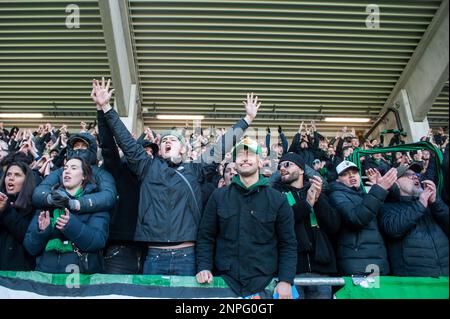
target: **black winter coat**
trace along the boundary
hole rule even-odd
[[[147,155],[143,147],[135,141],[130,133],[120,119],[115,110],[110,110],[105,114],[105,118],[114,136],[116,141],[126,157],[129,168],[140,180],[139,211],[134,240],[138,241],[169,244],[190,241],[196,241],[198,228],[200,222],[202,207],[202,197],[201,184],[205,182],[212,171],[216,171],[216,165],[205,163],[206,159],[200,163],[185,163],[175,164],[159,157],[151,158]],[[226,133],[226,151],[231,150],[233,143],[233,135],[238,141],[248,125],[244,120],[240,120],[233,128]],[[214,145],[215,155],[219,155],[221,149],[219,145]],[[201,157],[205,156],[209,156],[209,152],[204,152]],[[192,192],[186,182],[183,177],[189,182]]]
[[[431,204],[426,208],[419,202],[418,198],[406,196],[401,196],[398,202],[390,203],[385,203],[382,207],[379,217],[379,221],[380,229],[386,234],[387,240],[387,244],[391,266],[392,275],[401,276],[427,276],[436,277],[449,275],[449,243],[448,239],[449,225],[449,212],[448,207],[443,201],[438,198],[435,203]]]
[[[377,185],[372,186],[369,193],[365,194],[361,188],[357,190],[349,187],[339,182],[335,182],[330,185],[330,202],[340,213],[342,222],[337,244],[337,255],[338,269],[342,275],[363,275],[371,272],[373,268],[378,267],[380,275],[385,275],[389,273],[389,267],[387,253],[385,245],[377,224],[377,215],[389,191],[387,191]]]
[[[293,214],[285,196],[270,187],[265,183],[259,183],[248,188],[233,181],[230,186],[215,190],[207,204],[199,229],[197,248],[197,271],[216,269],[218,275],[222,276],[233,291],[240,296],[247,296],[261,291],[269,284],[273,277],[278,275],[279,280],[288,282],[292,284],[295,276],[297,252],[297,245],[294,230],[294,223]]]
[[[103,111],[98,111],[97,114],[100,146],[102,150],[103,161],[103,166],[113,177],[115,181],[119,198],[112,212],[109,241],[133,241],[136,229],[138,214],[139,192],[140,185],[137,176],[133,174],[126,161],[121,160],[117,146],[115,142],[111,131],[107,124]]]
[[[34,270],[35,266],[35,258],[30,255],[26,250],[23,244],[24,238],[31,220],[34,214],[34,209],[25,210],[17,209],[8,203],[13,202],[17,199],[13,196],[8,196],[8,202],[7,206],[3,212],[0,212],[0,270],[21,271],[27,271]]]
[[[295,232],[298,244],[297,267],[297,274],[309,272],[314,272],[326,274],[333,274],[337,273],[336,258],[333,245],[333,236],[336,235],[340,228],[340,218],[339,213],[330,205],[326,195],[323,192],[312,208],[306,200],[310,183],[305,184],[303,188],[299,189],[284,183],[278,182],[273,187],[285,194],[290,192],[293,196],[296,202],[291,206],[293,210],[295,223]],[[318,227],[311,227],[311,209],[313,209],[317,221]]]

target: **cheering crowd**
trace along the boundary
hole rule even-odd
[[[277,135],[268,128],[265,143],[259,143],[245,133],[256,117],[261,104],[256,95],[248,94],[244,102],[243,117],[228,129],[175,128],[162,133],[147,128],[139,138],[129,132],[109,103],[113,94],[109,80],[93,81],[92,99],[97,111],[97,121],[89,125],[82,123],[80,132],[69,132],[67,125],[57,129],[48,123],[33,131],[14,127],[7,130],[0,122],[0,270],[37,271],[52,273],[68,273],[68,266],[77,265],[81,273],[140,274],[195,276],[199,283],[208,284],[217,276],[222,277],[238,297],[270,298],[267,287],[276,276],[275,292],[281,298],[316,298],[332,299],[332,286],[294,286],[294,277],[366,276],[371,274],[399,276],[448,276],[448,238],[449,222],[448,199],[448,138],[443,129],[426,132],[421,139],[423,148],[404,149],[406,133],[397,130],[384,131],[378,139],[363,140],[345,126],[332,140],[320,134],[312,121],[309,126],[302,122],[290,145],[279,125]],[[393,147],[389,152],[376,153],[376,148]],[[355,161],[353,151],[367,151]]]

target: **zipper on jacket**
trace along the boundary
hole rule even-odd
[[[434,249],[434,253],[436,258],[436,263],[439,270],[439,275],[441,275],[442,274],[441,269],[441,267],[439,255],[438,248],[434,240],[434,238],[432,234],[432,231],[429,226],[426,219],[423,222],[425,225],[430,236],[432,244]],[[431,210],[428,212],[431,213]]]
[[[309,253],[306,253],[308,264],[310,274],[312,271],[311,265],[310,262]]]
[[[354,251],[358,252],[357,251],[359,250],[359,246],[360,236],[361,231],[358,231],[356,238]]]

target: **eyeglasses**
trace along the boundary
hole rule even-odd
[[[402,177],[406,177],[410,179],[420,179],[420,174],[416,173],[404,173],[406,174],[402,175]]]

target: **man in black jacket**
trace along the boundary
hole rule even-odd
[[[142,257],[144,252],[142,243],[135,242],[134,237],[138,216],[139,188],[139,182],[137,178],[130,169],[126,160],[120,158],[119,151],[115,142],[111,131],[107,124],[103,111],[97,110],[97,119],[99,134],[98,136],[103,158],[103,166],[114,178],[116,185],[119,199],[114,207],[110,224],[108,243],[105,252],[105,273],[112,274],[139,274],[142,270]],[[145,148],[146,144],[142,144],[148,155],[149,151]]]
[[[107,123],[117,143],[124,154],[130,169],[137,177],[140,183],[139,210],[134,240],[147,243],[148,248],[143,270],[143,274],[178,275],[192,276],[196,274],[195,248],[198,228],[202,212],[202,183],[207,182],[211,171],[216,171],[216,164],[222,160],[221,154],[222,146],[217,144],[211,146],[212,150],[203,153],[197,162],[191,163],[183,163],[183,157],[186,152],[185,139],[180,133],[174,130],[161,134],[160,155],[153,158],[149,157],[141,145],[136,142],[109,103],[113,90],[109,90],[110,80],[105,84],[104,80],[100,83],[94,80],[93,89],[91,96],[96,104],[97,109],[103,111]],[[226,132],[222,139],[225,144],[225,152],[231,150],[235,137],[238,141],[254,118],[260,105],[257,97],[249,93],[245,102],[246,114],[245,118],[237,122],[234,127]]]
[[[417,173],[405,165],[397,168],[398,179],[396,183],[400,191],[400,198],[394,202],[385,203],[381,209],[379,220],[380,229],[387,235],[387,242],[392,274],[398,276],[427,276],[436,277],[449,275],[449,243],[448,239],[449,225],[449,210],[447,205],[437,196],[435,184],[429,180],[423,181],[424,189],[422,187]]]
[[[258,173],[262,167],[261,154],[261,148],[256,141],[246,138],[237,144],[233,153],[235,158],[236,168],[239,175],[235,175],[230,186],[218,189],[212,195],[205,209],[199,229],[197,248],[198,255],[197,266],[198,272],[196,278],[199,283],[211,283],[213,266],[237,295],[244,297],[255,294],[259,294],[265,297],[265,289],[277,274],[279,280],[274,292],[279,294],[280,299],[292,298],[292,292],[291,288],[295,275],[297,248],[294,230],[294,223],[292,211],[285,196],[268,186],[268,180]]]
[[[340,212],[342,224],[338,235],[337,248],[337,260],[339,272],[343,275],[365,275],[369,273],[376,272],[381,275],[389,274],[389,266],[386,249],[381,235],[378,228],[376,217],[387,195],[389,190],[396,180],[396,171],[393,167],[382,178],[380,173],[367,174],[373,185],[368,193],[364,192],[361,185],[361,177],[355,164],[344,159],[337,167],[338,180],[330,185],[330,203]]]
[[[294,213],[295,225],[295,232],[298,244],[297,267],[297,275],[304,277],[317,277],[329,275],[337,273],[335,253],[331,241],[330,237],[336,234],[340,227],[340,218],[338,213],[328,202],[328,198],[322,191],[322,179],[314,176],[305,181],[304,178],[305,163],[299,155],[294,153],[287,153],[280,159],[279,169],[281,173],[281,181],[274,184],[273,187],[285,194]],[[301,299],[331,299],[332,295],[331,286],[304,286],[298,288]]]

